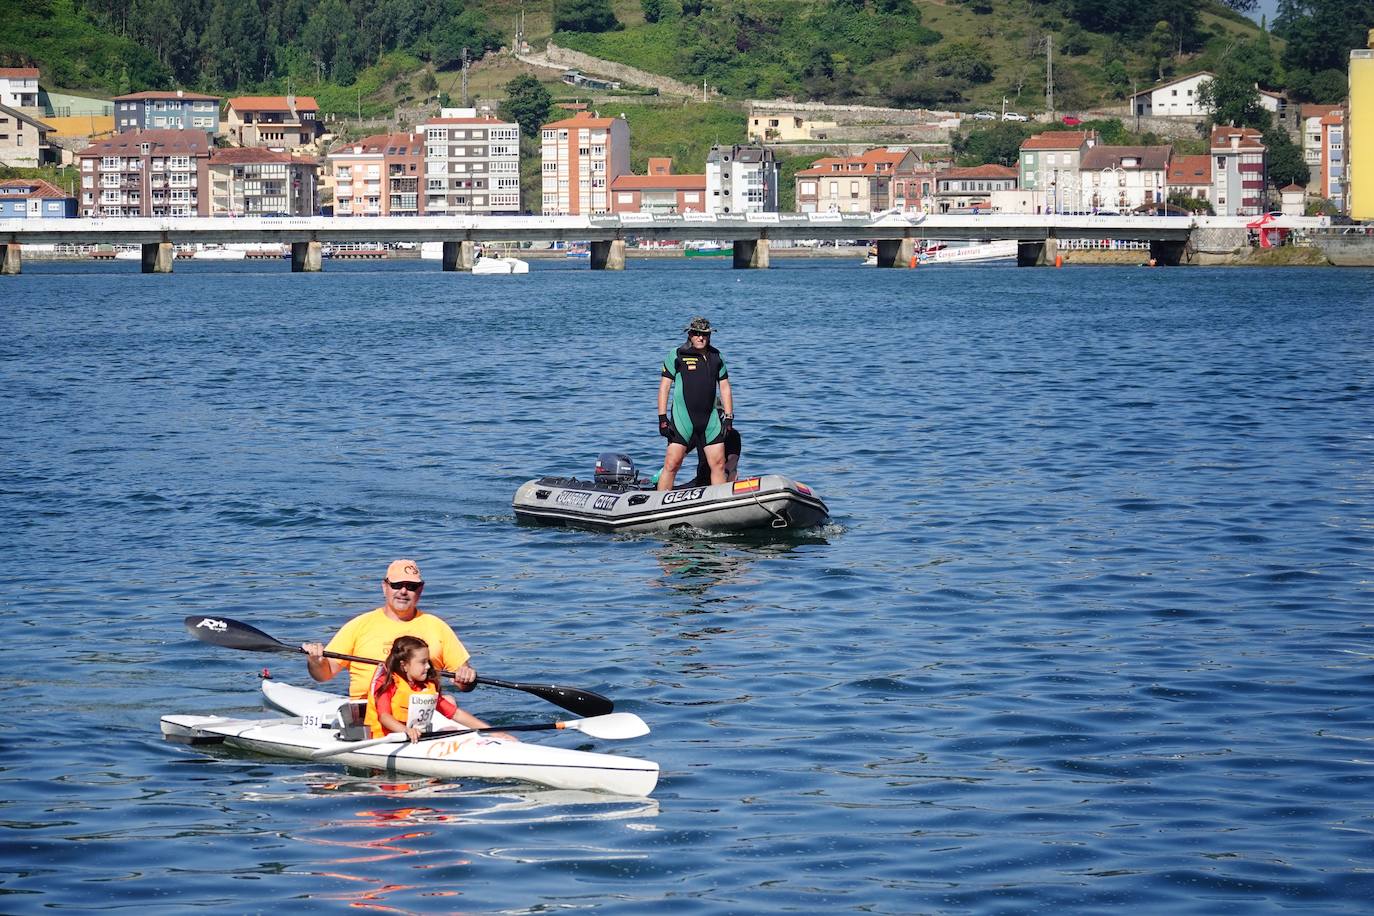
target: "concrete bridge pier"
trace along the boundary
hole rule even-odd
[[[312,240],[307,242],[291,242],[291,272],[320,272],[322,268],[322,251],[320,242]]]
[[[467,239],[455,242],[447,241],[443,242],[442,257],[442,270],[450,272],[455,271],[471,271],[475,260],[475,242]]]
[[[770,265],[770,252],[769,241],[766,237],[755,240],[735,240],[733,244],[733,269],[767,269]]]
[[[1150,241],[1150,258],[1156,265],[1178,266],[1183,263],[1187,241]]]
[[[167,241],[152,243],[142,243],[141,248],[141,273],[172,273],[175,254],[173,244]]]
[[[1051,235],[1042,241],[1018,241],[1017,266],[1024,267],[1054,265],[1059,253],[1057,238]]]
[[[595,270],[602,270],[623,271],[625,267],[625,241],[620,239],[608,240],[610,241],[591,242],[589,246],[590,252],[590,269]]]
[[[10,243],[0,244],[0,275],[8,276],[21,274],[21,266],[20,243]]]
[[[907,268],[911,266],[912,258],[915,253],[915,239],[895,239],[893,240],[879,240],[876,245],[877,251],[876,266],[887,268]]]

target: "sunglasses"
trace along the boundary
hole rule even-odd
[[[708,338],[712,335],[710,332],[693,331],[689,332],[689,336],[696,337]]]
[[[413,593],[418,593],[423,587],[423,582],[394,582],[388,581],[388,585],[395,590],[407,590]]]

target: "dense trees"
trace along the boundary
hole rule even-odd
[[[1291,95],[1296,101],[1338,102],[1345,94],[1349,50],[1365,47],[1367,30],[1374,27],[1374,0],[1279,0],[1278,13],[1273,24],[1273,31],[1287,42],[1282,58]]]
[[[533,138],[538,136],[541,125],[547,122],[552,103],[550,92],[533,76],[524,74],[509,81],[505,86],[506,98],[501,108],[503,116],[518,123],[524,136]]]
[[[287,76],[349,84],[360,69],[373,64],[389,51],[406,50],[444,69],[458,66],[465,46],[474,58],[501,45],[500,35],[463,0],[176,0],[48,0],[50,8],[71,20],[92,22],[146,50],[156,67],[134,65],[130,71],[131,90],[174,84],[220,90],[233,90]]]

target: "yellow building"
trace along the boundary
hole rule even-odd
[[[1349,120],[1346,138],[1348,169],[1349,212],[1351,217],[1358,220],[1374,220],[1374,49],[1351,50],[1349,78]],[[1370,44],[1374,47],[1374,30],[1370,30]]]

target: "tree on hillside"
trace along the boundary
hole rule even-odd
[[[557,31],[580,32],[590,32],[594,33],[620,30],[624,28],[615,15],[609,0],[553,0],[553,29]]]
[[[1366,47],[1366,31],[1374,26],[1374,0],[1279,0],[1272,31],[1287,42],[1282,59],[1284,66],[1290,70],[1299,69],[1313,73],[1325,70],[1338,70],[1344,73],[1347,67],[1349,50]]]
[[[1021,143],[1034,132],[1028,127],[1015,122],[1000,122],[988,127],[972,129],[968,134],[956,133],[952,140],[952,149],[960,166],[973,166],[992,163],[1007,166],[1017,165]]]
[[[542,125],[547,122],[552,105],[551,96],[547,88],[531,75],[524,74],[509,81],[505,86],[506,98],[500,108],[503,116],[518,123],[524,136],[533,138],[537,136]]]
[[[1305,162],[1302,150],[1294,143],[1286,130],[1277,126],[1264,131],[1263,140],[1267,148],[1266,157],[1269,183],[1277,190],[1291,184],[1306,186],[1310,179],[1310,170]]]
[[[1211,122],[1215,125],[1233,125],[1242,127],[1267,128],[1270,122],[1270,113],[1262,107],[1257,87],[1239,69],[1224,65],[1214,79],[1201,82],[1197,92],[1197,103],[1211,113]]]

